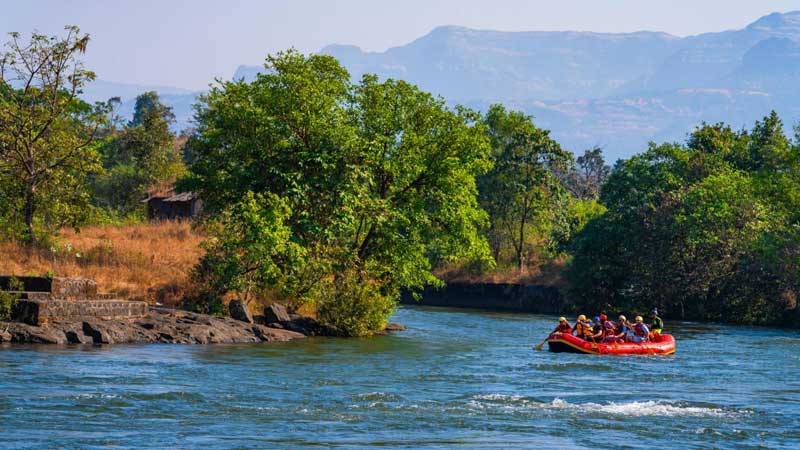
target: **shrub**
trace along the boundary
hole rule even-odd
[[[348,273],[333,283],[332,291],[327,298],[320,300],[318,307],[318,316],[321,321],[335,327],[340,334],[347,336],[365,336],[374,331],[384,329],[387,321],[396,308],[397,302],[395,293],[382,292],[377,283],[371,280],[366,280],[362,274]]]

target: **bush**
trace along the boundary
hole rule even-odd
[[[10,320],[12,312],[18,298],[18,296],[9,292],[0,291],[0,320]],[[9,284],[9,291],[19,291],[23,290],[22,282],[12,277]]]
[[[397,305],[397,294],[382,292],[377,283],[366,279],[363,275],[355,273],[348,273],[340,278],[334,283],[329,296],[318,303],[318,316],[321,321],[336,328],[339,333],[345,336],[366,336],[375,331],[384,329],[389,318],[395,310]]]

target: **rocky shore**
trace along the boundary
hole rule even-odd
[[[252,323],[248,323],[225,317],[217,317],[177,310],[158,308],[151,308],[145,317],[132,320],[104,320],[96,318],[86,318],[82,320],[56,321],[40,326],[35,326],[19,322],[0,322],[0,342],[62,344],[111,344],[134,343],[171,343],[194,344],[281,342],[305,338],[302,327],[295,326],[296,331]],[[292,327],[293,323],[280,326]]]
[[[227,317],[218,317],[178,310],[162,308],[151,308],[145,317],[132,320],[106,320],[88,317],[80,320],[56,321],[38,327],[20,322],[0,322],[0,343],[79,344],[129,344],[152,343],[196,344],[285,342],[310,336],[335,336],[335,331],[317,322],[312,318],[291,314],[269,323],[264,323],[264,316],[256,316],[255,320],[262,323],[252,323]],[[405,330],[401,325],[389,324],[381,334]]]

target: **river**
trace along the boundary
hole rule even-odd
[[[553,317],[406,306],[392,319],[409,327],[405,333],[364,339],[319,338],[282,344],[193,346],[171,345],[115,346],[0,346],[0,448],[348,448],[479,448],[483,449],[676,448],[800,448],[800,333],[775,329],[666,323],[678,340],[678,353],[668,357],[619,357],[548,353],[531,349],[556,325]]]

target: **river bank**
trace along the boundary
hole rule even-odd
[[[78,320],[56,321],[39,326],[30,325],[20,322],[0,322],[0,342],[54,344],[128,344],[161,343],[196,344],[282,342],[305,338],[301,328],[296,331],[291,331],[291,325],[276,324],[281,327],[245,322],[226,317],[217,317],[184,311],[161,308],[151,308],[144,317],[132,320],[104,320],[97,318],[85,318]]]
[[[557,314],[562,313],[566,306],[565,300],[557,287],[518,283],[452,282],[448,282],[445,287],[439,289],[430,287],[423,290],[420,300],[414,299],[409,293],[404,293],[401,297],[401,304],[414,305],[480,309],[494,311],[501,311],[548,314]]]

